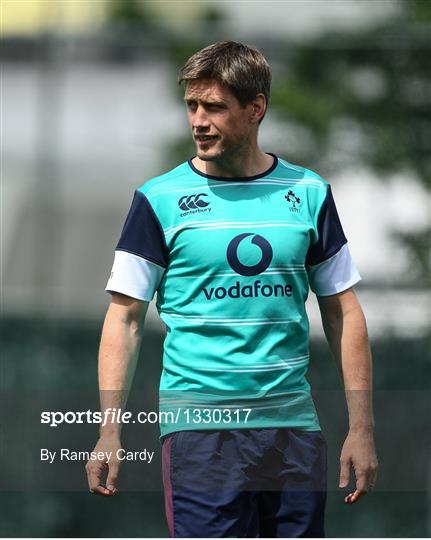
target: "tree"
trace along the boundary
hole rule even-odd
[[[427,0],[404,0],[400,14],[378,26],[350,33],[330,33],[301,44],[282,43],[277,46],[277,59],[271,98],[271,112],[286,125],[286,133],[293,133],[292,140],[299,140],[298,146],[289,147],[289,160],[324,171],[325,176],[348,166],[359,165],[369,167],[383,181],[395,172],[404,171],[407,177],[421,183],[428,191],[431,187],[431,77],[429,68],[431,15],[431,3]],[[393,231],[396,238],[409,252],[413,271],[418,283],[426,286],[430,278],[430,247],[431,227],[414,232]],[[193,147],[188,137],[176,140],[172,154],[175,158],[193,153]],[[276,149],[281,156],[286,151],[284,139],[283,145]]]

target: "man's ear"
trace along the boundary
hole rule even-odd
[[[254,122],[259,123],[262,119],[265,114],[267,105],[265,96],[260,92],[256,97],[251,103],[252,106],[251,111],[251,120]]]

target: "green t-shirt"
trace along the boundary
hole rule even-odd
[[[116,251],[113,269],[106,288],[149,302],[157,290],[157,308],[167,331],[164,343],[163,368],[160,384],[160,423],[162,436],[178,430],[289,427],[314,431],[320,428],[306,375],[309,363],[309,323],[305,307],[310,285],[315,293],[321,295],[335,294],[352,286],[361,279],[352,261],[328,183],[312,171],[291,164],[275,156],[273,166],[263,174],[245,178],[225,178],[206,175],[196,169],[190,160],[167,173],[148,181],[137,190]]]

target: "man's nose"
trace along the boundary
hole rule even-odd
[[[201,129],[201,130],[209,127],[210,126],[209,119],[207,112],[206,112],[204,107],[200,106],[198,106],[195,112],[193,119],[193,128],[197,130]]]

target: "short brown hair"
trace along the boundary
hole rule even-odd
[[[249,103],[260,93],[264,94],[267,105],[269,100],[271,80],[271,70],[268,63],[260,51],[255,48],[233,41],[226,41],[212,44],[193,54],[180,70],[177,83],[206,79],[215,79],[229,87],[242,106]]]

